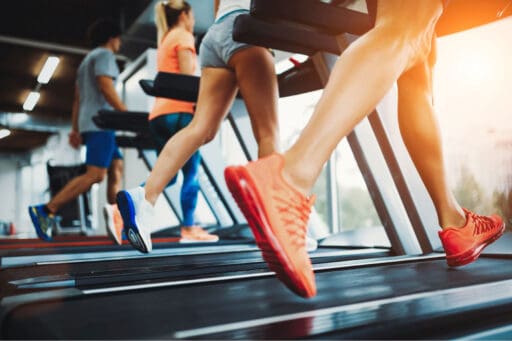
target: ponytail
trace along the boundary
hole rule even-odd
[[[188,13],[191,9],[191,6],[186,1],[182,0],[171,0],[167,1],[160,1],[156,3],[155,8],[155,23],[157,30],[157,45],[159,46],[166,33],[173,27],[177,24],[179,17],[182,12]]]

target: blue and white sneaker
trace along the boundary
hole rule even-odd
[[[306,235],[306,249],[308,252],[312,252],[316,251],[318,247],[318,241]]]
[[[44,209],[45,204],[40,204],[42,205],[29,206],[28,211],[37,234],[40,239],[47,241],[52,241],[52,231],[56,225],[56,220],[55,215],[47,214]]]
[[[143,253],[148,253],[152,251],[151,230],[154,225],[155,211],[154,207],[145,199],[145,191],[143,187],[138,187],[128,190],[123,190],[117,193],[117,204],[123,220],[125,233],[133,247]]]

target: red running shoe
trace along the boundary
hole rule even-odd
[[[462,266],[471,263],[477,259],[485,247],[499,238],[505,232],[505,225],[501,217],[496,215],[488,216],[480,216],[466,209],[463,209],[466,215],[466,225],[460,228],[448,228],[438,232],[445,251],[448,265],[452,267]]]
[[[225,170],[225,177],[228,187],[247,220],[265,260],[269,267],[286,286],[301,297],[312,297],[316,295],[316,289],[314,273],[306,248],[306,236],[307,224],[314,198],[307,198],[283,179],[282,174],[284,159],[282,155],[274,154],[268,157],[260,159],[245,166],[229,167]]]

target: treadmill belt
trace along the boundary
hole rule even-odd
[[[267,273],[268,269],[261,256],[261,251],[257,251],[245,251],[210,254],[186,255],[179,255],[150,258],[140,258],[127,260],[121,259],[101,263],[93,262],[42,265],[34,267],[6,269],[0,273],[0,282],[9,284],[1,289],[0,298],[26,292],[68,287],[77,287],[81,289],[101,288],[108,286],[131,285],[153,281],[172,281],[211,277],[226,276],[230,274],[253,273]],[[342,249],[320,248],[311,255],[313,264],[328,263],[369,258],[387,257],[391,253],[386,249]]]
[[[209,337],[202,334],[186,333],[200,328],[229,325],[238,322],[328,308],[419,293],[512,279],[512,259],[501,259],[484,258],[464,268],[452,269],[447,267],[445,260],[433,260],[357,268],[334,271],[324,271],[317,273],[318,296],[310,300],[300,298],[288,291],[275,277],[232,281],[210,284],[200,284],[95,295],[82,295],[70,299],[19,305],[2,321],[2,337],[117,338],[142,338]],[[300,325],[298,329],[281,331],[257,336],[264,338],[274,338],[285,335],[292,337],[307,336],[309,326]],[[220,338],[247,337],[247,335],[234,333]],[[370,318],[378,318],[372,311]]]

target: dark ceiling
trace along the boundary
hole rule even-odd
[[[47,57],[53,55],[60,57],[60,63],[50,83],[41,87],[40,91],[41,97],[34,110],[30,115],[69,120],[76,70],[88,48],[85,33],[89,25],[99,17],[109,17],[119,22],[125,33],[151,2],[151,0],[27,0],[23,1],[6,1],[0,13],[0,82],[0,113],[23,112],[22,106],[27,96],[37,85],[36,79]],[[49,134],[44,132],[16,130],[9,136],[0,142],[0,152],[25,151],[44,144]]]

